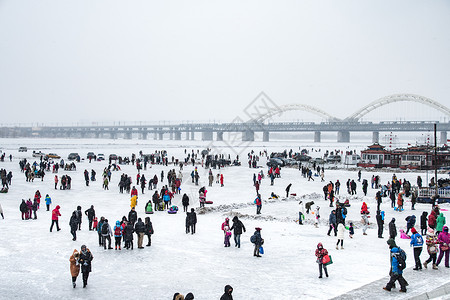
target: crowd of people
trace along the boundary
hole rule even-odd
[[[199,170],[195,164],[201,155],[203,165],[204,155],[192,151],[184,160],[172,158],[172,164],[180,167],[179,173],[173,168],[168,170],[166,177],[163,170],[159,177],[155,174],[147,179],[144,173],[148,166],[157,163],[167,167],[169,159],[163,151],[137,158],[133,155],[129,162],[136,167],[136,186],[132,186],[133,178],[123,172],[118,183],[119,193],[129,193],[131,198],[131,209],[128,215],[114,221],[112,226],[107,218],[103,216],[98,219],[93,205],[83,213],[89,220],[89,230],[97,232],[99,245],[106,250],[133,250],[136,239],[138,249],[144,249],[144,239],[147,235],[147,247],[151,246],[151,238],[154,233],[153,225],[149,216],[139,218],[136,210],[139,188],[141,196],[148,190],[155,190],[144,208],[145,213],[149,214],[159,211],[168,211],[172,206],[172,201],[176,195],[181,194],[183,179],[182,169],[191,161],[194,167],[191,173],[192,183],[196,185],[201,184]],[[328,237],[333,233],[337,240],[335,250],[344,250],[344,241],[347,230],[350,238],[354,237],[354,224],[347,221],[349,200],[339,201],[344,198],[358,195],[358,183],[363,195],[367,196],[369,186],[377,191],[375,196],[377,233],[378,238],[383,239],[385,227],[386,212],[380,209],[384,198],[390,199],[392,210],[405,213],[405,198],[411,199],[411,211],[415,210],[417,191],[406,179],[400,180],[394,173],[391,180],[384,184],[378,175],[372,175],[370,181],[362,178],[361,170],[357,172],[357,179],[346,179],[347,195],[341,195],[339,179],[334,182],[330,180],[322,189],[324,198],[332,209],[328,218]],[[449,268],[449,250],[450,238],[444,214],[440,210],[439,206],[433,203],[431,212],[422,212],[419,226],[415,214],[406,216],[404,238],[410,240],[415,264],[413,270],[420,271],[431,263],[432,269],[437,270],[443,259],[445,267]],[[402,277],[406,258],[403,250],[397,244],[398,235],[394,217],[388,224],[389,237],[388,242],[391,260],[390,282],[383,288],[389,292],[398,280],[401,292],[406,292],[407,281]],[[75,249],[70,258],[70,267],[74,289],[80,269],[83,274],[83,287],[86,287],[93,257],[91,253],[84,244],[79,252]],[[274,186],[275,179],[281,177],[281,167],[275,166],[253,174],[253,185],[255,192],[256,215],[260,215],[263,203],[261,192],[262,181],[267,177]],[[222,224],[224,247],[231,247],[231,238],[234,234],[234,247],[241,248],[241,235],[246,232],[245,224],[234,215],[231,222],[227,216]],[[26,181],[33,181],[36,176],[44,179],[45,172],[53,166],[53,172],[57,173],[60,164],[42,160],[31,164],[25,159],[20,161],[21,171],[25,173]],[[304,225],[310,211],[313,216],[313,223],[317,228],[321,224],[320,207],[312,201],[299,201],[298,225]],[[195,207],[189,210],[189,206],[195,206],[184,192],[181,201],[186,216],[185,223],[185,233],[196,234],[197,215]],[[41,196],[39,189],[35,194],[33,201],[23,199],[19,207],[23,220],[37,219]],[[328,267],[333,261],[322,243],[318,243],[315,251],[316,261],[319,267],[319,278],[329,277]],[[321,181],[325,181],[325,171],[323,166],[298,164],[301,176],[309,181],[320,176]],[[77,233],[81,228],[83,216],[81,206],[77,206],[70,217],[69,226],[73,241],[77,241]],[[250,241],[253,245],[253,256],[262,258],[264,241],[261,235],[262,227],[256,227]],[[360,212],[363,235],[368,235],[370,212],[367,203],[363,202]],[[112,173],[118,170],[111,162],[102,172],[102,185],[105,190],[109,189]],[[220,171],[215,176],[210,168],[207,172],[209,187],[215,182],[224,188],[224,175]],[[56,174],[54,180],[56,190],[59,182],[62,190],[71,189],[71,176],[63,175],[60,180]],[[52,210],[50,233],[55,225],[59,232],[60,204]],[[248,154],[250,168],[256,168],[261,157],[268,156],[265,152]],[[4,187],[11,185],[12,173],[2,169],[0,173]],[[203,186],[199,191],[199,207],[205,207],[207,189]],[[95,179],[95,171],[84,171],[86,186]],[[223,299],[231,299],[232,287],[226,286]],[[45,200],[48,212],[53,201],[47,193]],[[290,197],[292,184],[285,188],[286,198]],[[426,260],[420,259],[425,245],[428,255]],[[418,175],[417,185],[422,186],[422,178]],[[181,294],[174,295],[174,299],[183,299]],[[272,192],[272,198],[280,198]],[[158,183],[163,184],[159,192]],[[209,162],[205,167],[211,167]],[[188,299],[189,294],[183,298]]]

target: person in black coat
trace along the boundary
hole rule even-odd
[[[246,232],[245,226],[243,224],[238,218],[237,216],[234,216],[232,220],[233,222],[233,224],[230,230],[234,230],[234,235],[235,247],[241,248],[240,247],[240,237],[243,231]]]
[[[133,207],[129,213],[128,218],[128,222],[131,223],[132,226],[134,226],[134,225],[137,220],[137,212],[135,211],[135,207]]]
[[[289,197],[289,192],[292,185],[291,183],[286,187],[285,192],[286,190],[286,198]]]
[[[36,213],[38,209],[38,205],[39,206],[36,199],[34,199],[32,207],[32,210],[34,215],[33,219],[37,220],[35,219],[37,219],[37,215]],[[31,214],[30,217],[31,219]]]
[[[191,212],[187,215],[189,227],[191,234],[194,234],[195,232],[195,231],[197,220],[196,214],[194,208],[191,208]]]
[[[428,213],[424,211],[421,216],[420,223],[421,221],[421,235],[424,236],[426,235],[427,231],[427,223],[428,217],[427,219]]]
[[[390,194],[391,204],[391,208],[394,208],[395,207],[395,203],[396,197],[394,190],[392,190]]]
[[[382,195],[380,191],[379,190],[376,194],[376,197],[375,195],[377,202],[377,211],[380,211],[380,206],[382,202]]]
[[[28,212],[27,214],[28,210],[27,205],[24,199],[22,199],[22,203],[20,205],[20,210],[22,214],[22,220],[28,219]]]
[[[189,204],[189,198],[185,193],[182,198],[183,212],[187,212],[187,211]]]
[[[395,218],[392,218],[392,219],[389,224],[389,237],[394,240],[397,235],[397,231],[395,223]]]
[[[148,244],[145,246],[151,246],[151,236],[154,232],[153,228],[152,223],[150,220],[150,217],[146,217],[145,220],[145,235],[147,235],[148,239]]]
[[[378,210],[377,209],[376,221],[377,219],[378,231],[378,238],[383,238],[382,233],[383,235],[383,229],[384,223],[383,216],[382,216],[380,211]]]
[[[78,230],[81,230],[82,216],[81,206],[77,206],[76,215],[77,213],[78,226]]]
[[[93,221],[95,217],[95,212],[94,207],[92,204],[91,207],[85,211],[85,215],[88,217],[89,223],[89,229],[91,232],[92,228]]]
[[[78,223],[77,212],[75,211],[73,211],[72,215],[69,222],[70,227],[71,231],[70,231],[73,237],[73,241],[76,241],[76,232],[78,228]]]
[[[232,294],[233,290],[233,289],[230,285],[226,285],[224,289],[224,294],[221,296],[220,300],[233,300]]]
[[[125,248],[129,250],[131,246],[131,250],[133,250],[133,236],[134,230],[133,225],[129,222],[127,222],[127,224],[124,229],[123,234],[124,239],[125,243]]]
[[[329,229],[327,235],[330,236],[331,231],[334,230],[334,234],[336,237],[337,233],[337,224],[336,211],[334,210],[332,210],[329,216]]]
[[[84,245],[81,246],[81,251],[79,261],[80,266],[81,264],[81,269],[83,280],[83,287],[84,289],[87,285],[88,278],[90,273],[92,269],[91,263],[93,259],[93,256],[89,249]]]
[[[142,218],[138,218],[138,220],[135,225],[135,227],[134,229],[138,237],[138,249],[143,249],[144,247],[142,246],[143,242],[143,240],[145,232],[145,226],[141,219]]]
[[[264,242],[264,240],[262,239],[260,231],[261,231],[261,228],[257,227],[254,229],[257,231],[255,231],[253,236],[255,237],[254,242],[252,241],[254,243],[254,256],[259,257],[261,257],[260,253],[259,255],[259,250],[262,245]],[[252,238],[250,239],[252,240]]]

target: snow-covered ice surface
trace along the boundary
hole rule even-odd
[[[113,173],[109,191],[102,190],[101,173],[107,162],[79,162],[75,172],[60,171],[58,175],[69,174],[73,180],[71,190],[55,190],[52,172],[48,173],[44,180],[37,179],[32,183],[27,183],[17,164],[22,157],[32,161],[32,150],[58,153],[65,159],[70,152],[77,152],[83,157],[90,152],[128,156],[141,150],[146,153],[166,148],[169,157],[184,158],[184,149],[203,150],[210,143],[198,141],[173,141],[25,139],[0,139],[0,150],[14,156],[13,161],[0,162],[0,167],[13,171],[13,182],[9,193],[0,195],[0,201],[6,218],[0,221],[0,298],[35,299],[98,298],[171,299],[175,292],[186,294],[191,291],[197,299],[219,299],[226,283],[234,287],[234,299],[326,299],[336,297],[385,277],[389,270],[389,254],[386,239],[378,239],[375,226],[371,226],[366,237],[361,234],[359,213],[362,202],[366,201],[372,214],[370,221],[375,221],[375,191],[369,187],[368,197],[363,197],[359,182],[357,196],[351,197],[347,220],[355,223],[355,236],[351,240],[346,233],[343,250],[334,249],[337,239],[326,235],[328,228],[329,203],[324,201],[320,179],[309,182],[295,169],[283,168],[281,176],[272,187],[269,179],[263,179],[260,192],[266,201],[272,192],[284,196],[286,186],[292,182],[291,193],[296,193],[297,197],[263,203],[262,215],[256,216],[253,202],[255,193],[251,178],[258,170],[248,168],[246,156],[250,150],[281,151],[285,149],[298,151],[298,142],[256,142],[247,148],[228,149],[224,144],[214,143],[224,153],[241,153],[242,166],[222,169],[225,187],[215,186],[208,188],[208,200],[215,201],[204,214],[198,211],[197,234],[185,234],[185,215],[181,212],[175,215],[157,212],[151,216],[155,231],[150,248],[138,249],[134,238],[135,250],[105,250],[98,246],[98,234],[88,231],[87,217],[83,219],[82,230],[77,232],[78,240],[73,242],[68,223],[71,213],[81,204],[83,211],[93,204],[98,217],[105,216],[113,225],[130,211],[130,197],[126,194],[119,194],[117,186],[121,172],[129,174],[135,182],[137,171],[132,165],[122,165],[122,171]],[[32,198],[38,188],[42,195],[49,194],[53,202],[51,208],[61,205],[60,231],[50,233],[51,213],[46,211],[43,198],[37,220],[22,221],[19,209],[21,199]],[[69,257],[75,248],[79,249],[85,243],[94,255],[92,271],[87,289],[81,288],[81,274],[76,289],[72,288],[69,267]],[[241,248],[225,248],[220,227],[226,216],[239,215],[247,230],[241,237]],[[426,270],[410,279],[405,276],[410,283],[408,292],[412,294],[432,287],[436,275],[441,278],[439,282],[450,281],[447,270],[442,264],[438,271]],[[414,213],[419,220],[423,210],[430,211],[430,205],[418,204],[415,211],[410,211],[410,203],[406,203],[404,212],[393,212],[387,198],[381,207],[386,213],[384,237],[388,236],[387,223],[395,216],[398,229],[406,227],[405,217]],[[321,221],[318,229],[312,225],[312,215],[308,215],[306,225],[300,226],[294,222],[298,217],[298,201],[301,197],[305,201],[312,200],[321,207]],[[334,264],[328,267],[330,278],[318,279],[318,269],[314,254],[318,242],[322,242],[333,258]],[[172,201],[181,208],[181,195],[187,192],[194,207],[198,207],[198,186],[191,184],[190,173],[193,169],[192,165],[184,167],[182,193]],[[347,197],[345,184],[348,178],[357,180],[357,171],[344,169],[325,170],[325,182],[341,180],[341,200]],[[253,247],[249,240],[256,227],[261,227],[265,253],[261,259],[253,257]],[[324,143],[306,146],[330,150],[362,149],[367,145]],[[362,177],[370,180],[372,174],[380,175],[382,184],[390,180],[393,172],[363,170]],[[152,190],[141,195],[139,189],[138,216],[144,218],[144,205],[151,198]],[[426,180],[426,173],[396,171],[397,177],[409,179],[414,185],[419,174]],[[96,170],[98,180],[86,188],[83,175],[85,169]],[[143,173],[147,179],[173,168],[155,165]],[[413,266],[413,253],[408,240],[398,240],[399,245],[408,252],[408,267]],[[381,298],[387,295],[381,284],[371,289],[370,298]],[[207,173],[199,165],[201,185],[207,186]],[[25,153],[16,152],[19,146],[27,146],[29,150]],[[428,258],[424,249],[421,260]],[[259,165],[266,165],[264,157]],[[323,153],[313,152],[314,157]],[[450,214],[445,211],[447,221]],[[219,170],[212,170],[215,176]]]

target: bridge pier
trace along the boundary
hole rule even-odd
[[[181,140],[181,133],[182,132],[178,131],[174,133],[175,139],[176,140]]]
[[[110,138],[113,139],[117,139],[117,134],[113,131],[111,131],[110,134]]]
[[[314,134],[314,142],[319,143],[321,142],[321,132],[319,131],[315,131]]]
[[[447,131],[441,131],[440,134],[440,144],[447,144],[448,146],[447,137]]]
[[[147,140],[148,134],[148,132],[147,131],[143,131],[141,134],[141,139],[146,140]]]
[[[132,139],[132,132],[127,130],[124,134],[124,139]]]
[[[169,135],[169,139],[172,140],[173,140],[174,136],[173,131],[170,131]]]
[[[242,141],[254,141],[254,132],[249,130],[242,132]]]
[[[164,133],[163,132],[159,132],[158,134],[158,138],[159,140],[163,140]]]
[[[264,131],[263,134],[263,142],[269,142],[269,140],[270,132],[268,131]]]
[[[190,133],[191,132],[187,131],[185,133],[185,139],[188,140],[190,139]]]
[[[158,136],[157,132],[155,130],[154,135],[154,140],[157,140]]]
[[[378,131],[374,131],[372,134],[372,143],[379,143],[379,133]]]
[[[205,141],[212,141],[213,139],[213,132],[211,131],[203,131],[202,134],[202,140]]]
[[[342,143],[350,142],[350,132],[348,131],[338,131],[337,142]]]
[[[223,141],[223,131],[218,131],[216,136],[216,140],[219,141]]]
[[[190,139],[193,140],[195,139],[195,133],[192,129],[191,134],[191,135]]]

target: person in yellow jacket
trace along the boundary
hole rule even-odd
[[[130,207],[132,208],[137,206],[137,196],[133,196],[130,201],[131,201]]]

